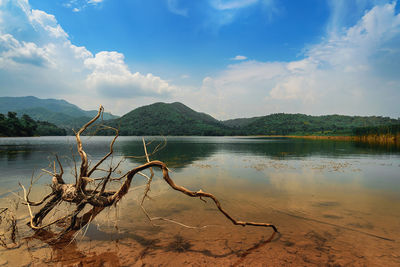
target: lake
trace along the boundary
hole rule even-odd
[[[272,223],[278,227],[280,234],[273,234],[272,228],[264,228],[235,226],[218,211],[210,200],[205,203],[198,199],[191,198],[171,189],[161,178],[160,172],[156,172],[149,196],[144,205],[148,213],[154,217],[160,217],[194,227],[192,229],[164,220],[149,222],[138,204],[142,198],[146,179],[136,175],[130,191],[118,205],[105,210],[89,225],[76,234],[75,238],[63,243],[49,243],[47,237],[52,235],[51,231],[34,234],[25,224],[29,217],[28,209],[20,204],[16,214],[19,225],[19,246],[8,250],[0,247],[0,265],[23,266],[32,263],[39,265],[51,265],[128,266],[157,265],[280,266],[284,265],[331,266],[400,266],[400,149],[389,146],[375,146],[347,141],[317,140],[274,138],[224,137],[167,137],[166,147],[151,157],[152,160],[162,160],[171,170],[170,176],[178,184],[196,191],[200,189],[215,195],[227,211],[236,219]],[[31,138],[0,138],[0,207],[14,206],[18,199],[14,194],[22,194],[17,182],[29,186],[32,174],[35,178],[43,174],[32,189],[31,199],[37,200],[50,190],[51,177],[40,170],[51,170],[55,153],[59,156],[64,167],[66,180],[74,181],[74,156],[78,161],[74,137],[35,137]],[[119,137],[115,146],[114,157],[103,164],[105,168],[124,159],[120,166],[123,173],[145,162],[143,158],[126,156],[144,156],[142,139],[137,137]],[[84,148],[93,163],[102,158],[108,151],[112,137],[83,137]],[[147,136],[146,141],[154,140],[148,147],[150,153],[163,138]],[[70,207],[64,205],[55,216],[65,213]]]

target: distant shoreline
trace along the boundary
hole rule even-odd
[[[308,139],[312,139],[331,140],[335,140],[356,141],[356,136],[344,135],[331,136],[315,135],[263,135],[259,137],[263,137],[280,138],[289,138]]]
[[[328,136],[316,135],[263,135],[257,137],[272,138],[288,138],[301,139],[324,140],[346,141],[350,141],[366,143],[384,145],[393,145],[400,146],[400,135],[398,134],[396,135],[367,135],[363,136],[345,135]]]
[[[249,138],[282,138],[301,139],[324,140],[347,141],[351,141],[367,143],[383,144],[387,144],[391,145],[394,144],[400,146],[400,135],[399,134],[395,135],[368,135],[364,136],[346,135],[329,135],[331,136],[325,135],[244,135],[236,136],[226,135],[214,136],[196,135],[191,136],[193,137],[226,137]],[[0,138],[27,138],[22,136],[0,136]],[[172,136],[181,137],[185,137],[186,135],[179,136],[175,135],[167,135],[164,137]],[[28,136],[31,137],[51,137],[49,136]],[[67,136],[74,136],[72,135],[64,135]],[[108,134],[103,136],[109,136]],[[126,135],[120,135],[121,137]],[[148,136],[147,134],[142,136]]]

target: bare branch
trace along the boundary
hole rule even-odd
[[[115,142],[119,135],[119,133],[118,129],[112,127],[106,126],[104,126],[104,127],[115,130],[116,134],[112,141],[110,145],[110,149],[109,153],[102,158],[89,172],[87,176],[90,177],[91,174],[95,171],[97,167],[103,163],[109,156],[113,154],[113,147]]]
[[[85,130],[99,118],[104,109],[101,105],[96,116],[82,127],[76,134],[77,148],[79,154],[81,158],[81,162],[80,173],[79,178],[77,182],[77,188],[83,189],[86,185],[86,183],[84,179],[81,178],[83,177],[87,177],[88,162],[87,155],[83,148],[80,136]]]
[[[142,206],[144,202],[147,195],[150,190],[150,186],[153,178],[154,177],[154,173],[152,168],[150,166],[149,170],[150,169],[151,176],[148,179],[144,193],[141,203]],[[144,150],[147,162],[150,162],[149,157],[147,151],[146,144],[144,138],[142,138],[143,146],[144,146]]]
[[[62,165],[63,164],[61,164],[57,154],[55,156],[60,169],[60,174],[59,174],[61,178],[64,173],[64,171]]]
[[[54,195],[54,192],[52,192],[50,193],[44,197],[41,201],[37,202],[33,202],[28,199],[28,197],[26,197],[26,201],[28,202],[22,202],[23,205],[38,206],[39,206],[45,202],[43,201],[45,201],[50,197]]]
[[[43,169],[42,171],[52,176],[52,192],[48,194],[39,202],[33,202],[29,200],[29,195],[34,183],[32,174],[29,190],[27,191],[24,186],[20,184],[24,194],[24,203],[28,208],[30,220],[29,225],[32,229],[37,230],[45,228],[60,222],[65,222],[69,219],[69,226],[65,227],[60,236],[62,236],[72,231],[81,229],[90,222],[101,212],[107,207],[115,205],[131,190],[136,189],[131,187],[131,182],[136,174],[144,176],[147,180],[140,205],[146,217],[152,222],[158,220],[174,223],[186,228],[197,229],[208,227],[209,225],[199,227],[187,225],[168,218],[156,217],[151,217],[144,207],[144,201],[148,196],[155,173],[152,168],[158,168],[162,171],[163,179],[170,187],[188,196],[198,198],[203,201],[207,198],[211,199],[221,213],[235,225],[270,227],[276,232],[278,231],[274,224],[242,221],[234,219],[221,205],[219,201],[213,194],[204,192],[202,190],[196,191],[189,190],[182,186],[176,185],[169,175],[170,171],[164,162],[158,161],[150,161],[150,157],[166,146],[167,141],[165,137],[163,142],[157,144],[152,153],[148,153],[147,146],[152,142],[146,143],[142,137],[144,153],[142,157],[146,159],[146,163],[131,170],[119,177],[113,177],[118,171],[119,166],[127,157],[122,158],[114,167],[112,160],[108,169],[100,168],[100,165],[113,155],[115,142],[119,135],[119,131],[115,128],[107,126],[102,126],[103,128],[115,130],[115,135],[110,144],[109,151],[105,156],[95,163],[93,167],[89,170],[89,163],[87,154],[84,150],[80,135],[95,123],[103,113],[104,109],[100,105],[97,115],[82,127],[79,131],[75,133],[77,148],[81,160],[80,165],[80,171],[78,175],[75,158],[73,154],[73,158],[75,169],[75,176],[76,180],[74,184],[66,184],[63,179],[64,169],[57,155],[49,167],[53,169],[53,172]],[[53,220],[53,216],[59,215],[56,207],[61,203],[69,203],[74,206],[74,210],[68,213],[60,218]],[[107,190],[110,182],[124,179],[118,190],[113,191]],[[96,170],[108,173],[102,177],[90,177]],[[36,214],[33,214],[31,206],[42,206]],[[88,204],[92,208],[81,216],[80,214]],[[50,223],[42,224],[45,218],[52,221]],[[150,172],[150,177],[142,172],[148,169]],[[87,183],[94,183],[90,187],[86,189]],[[47,218],[48,214],[52,214],[51,219]],[[57,163],[60,173],[57,173],[57,169],[56,165]],[[0,210],[0,214],[4,212],[4,210]]]
[[[129,172],[125,181],[118,191],[111,197],[107,199],[107,203],[103,203],[107,206],[119,201],[128,191],[132,180],[135,174],[151,167],[157,167],[161,169],[163,174],[163,178],[172,188],[185,194],[191,197],[198,197],[209,198],[213,200],[219,211],[235,225],[239,225],[244,226],[248,225],[253,226],[267,227],[271,227],[276,232],[278,232],[277,228],[273,224],[265,223],[252,222],[240,221],[235,219],[226,211],[222,207],[218,199],[213,195],[209,193],[203,192],[202,190],[196,191],[198,192],[189,190],[182,186],[176,185],[173,180],[169,177],[168,170],[166,166],[163,162],[159,161],[151,161],[136,168]]]

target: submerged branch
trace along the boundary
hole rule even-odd
[[[87,123],[75,134],[77,146],[77,150],[80,156],[80,173],[77,172],[75,157],[73,156],[75,171],[74,175],[76,180],[74,184],[66,184],[63,179],[64,169],[57,155],[49,167],[53,169],[52,171],[41,169],[45,172],[52,176],[52,192],[43,197],[41,201],[35,202],[29,200],[29,195],[34,182],[32,176],[30,186],[28,191],[21,183],[20,185],[23,191],[23,203],[28,207],[29,219],[28,225],[35,230],[39,230],[53,225],[60,222],[68,222],[61,233],[61,237],[72,231],[81,229],[90,222],[107,207],[115,205],[130,191],[133,178],[137,174],[144,176],[147,180],[144,191],[143,197],[140,202],[140,205],[147,218],[151,221],[160,220],[180,225],[180,226],[192,229],[200,229],[210,226],[197,227],[188,225],[171,219],[159,217],[152,217],[148,214],[143,205],[150,191],[153,178],[155,174],[152,168],[157,168],[161,170],[163,180],[172,188],[190,197],[198,198],[203,201],[207,198],[211,199],[222,214],[235,225],[248,226],[271,227],[275,232],[279,232],[273,224],[238,220],[233,217],[222,207],[220,202],[213,194],[201,191],[192,191],[182,186],[176,184],[169,175],[170,171],[165,163],[157,160],[151,161],[150,156],[156,153],[166,145],[166,139],[158,144],[151,153],[148,153],[146,141],[142,139],[144,152],[144,156],[146,163],[137,167],[118,177],[114,178],[114,174],[118,173],[120,165],[126,157],[122,158],[114,167],[111,162],[108,168],[99,168],[114,152],[114,146],[119,134],[117,129],[107,126],[102,126],[115,131],[115,135],[110,144],[108,153],[98,161],[89,170],[89,161],[86,153],[83,148],[81,134],[101,116],[104,110],[100,105],[97,115]],[[57,206],[62,203],[70,203],[75,209],[63,216],[48,223],[43,223],[50,213],[53,217],[57,212]],[[123,181],[117,190],[109,190],[111,181]],[[91,177],[96,171],[107,172],[103,177]],[[32,206],[40,207],[38,211],[34,214],[32,210]],[[82,215],[79,214],[89,205],[90,209]],[[150,171],[150,176],[143,173],[146,169]],[[57,166],[58,165],[59,173],[57,173]],[[5,212],[4,208],[0,214]],[[90,188],[86,188],[90,184]]]
[[[179,191],[188,196],[193,197],[199,197],[208,198],[212,199],[220,212],[235,225],[239,225],[244,226],[248,225],[250,226],[271,227],[276,232],[278,232],[277,228],[273,224],[265,223],[240,221],[233,218],[227,211],[223,209],[219,201],[213,194],[204,192],[201,190],[197,191],[193,191],[189,190],[182,186],[176,185],[174,181],[170,178],[167,167],[164,162],[158,161],[151,161],[140,166],[136,168],[129,172],[125,181],[121,187],[113,196],[109,198],[106,204],[107,206],[117,202],[128,192],[131,182],[135,174],[151,167],[157,167],[161,169],[163,174],[163,179],[175,190]]]

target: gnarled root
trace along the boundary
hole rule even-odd
[[[118,130],[107,126],[102,127],[115,130],[116,134],[110,145],[110,151],[90,169],[88,159],[83,147],[80,135],[98,119],[103,111],[103,107],[101,106],[96,116],[79,130],[76,134],[77,149],[81,159],[80,170],[78,175],[76,172],[75,184],[66,184],[63,179],[64,170],[57,156],[54,162],[53,172],[45,170],[48,173],[52,175],[52,192],[46,196],[39,202],[34,202],[29,200],[30,187],[28,191],[21,185],[24,191],[24,204],[28,206],[31,218],[29,224],[32,229],[39,230],[61,221],[69,220],[69,224],[62,233],[63,235],[73,230],[78,230],[90,222],[105,208],[114,205],[120,201],[129,190],[134,176],[138,173],[145,176],[148,180],[143,198],[141,204],[144,211],[143,204],[145,198],[150,189],[150,184],[154,175],[152,168],[159,168],[162,172],[163,178],[168,185],[174,189],[190,197],[197,197],[204,201],[203,198],[208,198],[212,200],[220,212],[235,225],[248,226],[271,227],[275,232],[279,232],[273,224],[241,221],[235,219],[222,207],[220,202],[213,194],[201,191],[191,191],[182,186],[177,185],[169,176],[169,171],[165,163],[158,161],[150,161],[144,140],[143,140],[146,160],[148,162],[135,168],[118,178],[112,178],[111,175],[116,172],[117,167],[110,167],[108,170],[100,169],[100,165],[109,157],[113,154],[113,147],[118,135]],[[43,220],[56,206],[63,202],[73,203],[76,207],[73,212],[51,222],[43,225]],[[125,179],[119,189],[115,191],[107,191],[107,186],[110,180]],[[107,175],[101,178],[91,178],[92,174],[98,171],[107,172]],[[31,206],[43,206],[35,215],[32,213]],[[86,189],[89,182],[97,183],[96,189]],[[90,210],[79,217],[79,215],[87,205],[91,206]],[[148,177],[141,172],[149,168],[152,175]],[[60,172],[57,174],[56,161],[58,163]],[[145,212],[149,219],[149,215]]]

